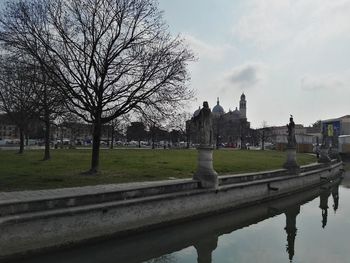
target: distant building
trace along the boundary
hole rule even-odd
[[[275,149],[281,151],[286,150],[288,141],[287,138],[287,129],[286,125],[282,126],[275,126],[263,128],[265,132],[266,141],[273,144]],[[297,144],[297,152],[313,152],[313,144],[315,144],[317,139],[314,135],[307,134],[307,128],[300,124],[295,124],[295,132]]]
[[[51,125],[51,141],[55,142],[63,140],[62,141],[68,144],[77,144],[92,143],[92,125],[83,123],[75,122],[65,122],[60,125]],[[20,135],[19,134],[19,130],[16,124],[9,118],[7,114],[0,114],[0,140],[15,143],[19,142]],[[25,131],[25,135],[27,139],[33,139],[40,143],[44,138],[44,124],[37,119],[33,119],[30,123],[29,128]],[[112,129],[110,125],[103,125],[101,131],[101,141],[109,142],[112,136]]]
[[[20,138],[20,132],[18,127],[7,114],[0,114],[0,140],[10,144],[14,143],[18,143]],[[35,118],[34,118],[29,121],[29,122],[25,130],[24,129],[24,134],[26,141],[26,143],[32,144],[36,143],[34,142],[29,139],[34,139],[36,140],[44,137],[44,127],[42,123],[39,119]]]
[[[350,135],[350,115],[346,115],[341,117],[332,119],[322,120],[321,123],[321,131],[323,142],[324,143],[331,146],[338,147],[339,136],[341,136]]]
[[[338,136],[341,135],[350,135],[350,115],[346,115],[341,117],[332,119],[322,120],[321,123],[321,130],[322,134],[326,134],[330,136],[332,134],[334,134]]]
[[[17,127],[10,119],[6,114],[1,114],[0,117],[0,140],[11,140],[18,139],[19,137],[19,131]]]
[[[217,146],[240,147],[245,148],[250,138],[250,124],[247,120],[247,103],[245,94],[243,93],[240,98],[239,109],[236,107],[234,111],[229,110],[226,114],[224,108],[220,105],[219,98],[217,100],[217,104],[213,107],[212,111],[213,119],[213,125],[214,141]],[[192,118],[186,122],[186,129],[188,133],[188,140],[194,144],[198,143],[197,137],[197,133],[194,121],[194,117],[198,115],[201,108],[199,107],[194,113]]]
[[[312,135],[319,138],[320,139],[322,138],[321,129],[320,125],[319,127],[306,127],[306,134],[311,135]]]
[[[287,129],[286,125],[282,125],[284,126],[275,126],[269,127],[269,128],[271,135],[272,136],[287,135]],[[295,134],[306,134],[307,128],[305,127],[301,124],[295,124]]]
[[[92,143],[93,134],[92,136],[93,127],[92,124],[89,124],[77,122],[65,122],[61,124],[52,128],[52,140],[57,141],[65,143],[83,145]],[[109,125],[103,125],[101,129],[101,140],[107,143],[111,140],[112,134],[112,127]]]

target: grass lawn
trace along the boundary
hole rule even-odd
[[[87,171],[90,164],[91,150],[58,150],[52,150],[52,159],[48,161],[41,161],[43,154],[41,150],[28,151],[21,155],[16,154],[15,151],[0,150],[0,191],[8,191],[30,189],[42,189],[114,183],[159,180],[173,178],[191,178],[196,168],[197,150],[166,150],[132,149],[101,150],[101,158],[100,163],[101,171],[99,175],[95,176],[82,175],[82,172]],[[251,151],[229,150],[214,151],[214,168],[220,175],[247,172],[260,171],[281,168],[286,158],[285,153],[274,151]],[[316,157],[306,154],[299,154],[297,158],[300,165],[315,162]]]

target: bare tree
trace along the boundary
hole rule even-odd
[[[182,39],[178,37],[174,38],[170,35],[159,11],[155,0],[64,0],[21,0],[8,4],[0,16],[0,40],[13,49],[24,50],[39,62],[59,83],[58,87],[61,91],[68,98],[70,110],[86,121],[93,124],[93,146],[90,173],[97,173],[99,166],[99,151],[102,125],[111,121],[119,116],[135,110],[141,110],[146,105],[160,111],[165,111],[178,106],[180,102],[191,97],[192,93],[185,84],[188,77],[186,67],[187,63],[193,59],[193,55],[185,46]]]
[[[128,123],[130,123],[130,116],[126,114],[118,118],[114,119],[109,123],[111,131],[111,138],[110,145],[110,149],[113,149],[114,147],[114,143],[116,134],[122,134],[126,130],[127,124]]]
[[[189,148],[190,146],[190,130],[186,123],[188,121],[191,119],[192,115],[191,113],[185,111],[185,112],[171,114],[173,115],[168,119],[168,123],[167,126],[169,130],[178,131],[181,133],[179,134],[185,135],[186,139],[186,148]]]
[[[261,150],[265,150],[265,143],[267,139],[271,137],[271,129],[268,125],[266,121],[264,120],[262,123],[262,128],[260,130],[261,146]]]
[[[45,127],[44,142],[45,140],[45,147],[43,160],[48,160],[51,158],[50,153],[51,131],[51,127],[58,116],[63,114],[65,110],[65,97],[60,91],[57,87],[57,81],[52,81],[52,78],[49,77],[43,68],[35,63],[29,66],[32,72],[31,77],[35,83],[34,87],[35,97],[35,101],[31,102],[36,106],[39,116],[40,120],[44,123]],[[31,64],[28,61],[27,64]]]
[[[186,133],[186,121],[190,120],[192,116],[192,114],[188,112],[184,111],[186,112],[173,112],[169,117],[168,121],[167,126],[169,129],[173,129],[181,131],[182,133]]]
[[[34,116],[45,124],[44,134],[45,146],[43,161],[50,159],[50,144],[51,126],[58,114],[62,113],[64,102],[64,98],[55,86],[55,82],[50,81],[50,79],[38,64],[33,61],[29,57],[16,54],[15,56],[5,55],[3,57],[2,70],[2,79],[4,99],[9,100],[3,105],[7,105],[7,112],[11,112],[10,108],[16,107],[28,112],[24,112],[19,116],[15,117],[20,119],[21,124],[16,124],[24,127],[21,130],[29,132],[27,125],[30,120],[29,116],[33,117]],[[14,115],[13,113],[9,113],[9,115]],[[11,88],[11,93],[9,92]],[[26,98],[21,98],[22,96]]]
[[[20,62],[20,58],[16,57],[2,56],[0,59],[0,110],[6,112],[12,121],[16,124],[19,129],[20,137],[20,147],[19,152],[20,154],[24,152],[24,141],[25,133],[27,132],[29,123],[37,113],[36,107],[33,103],[35,100],[34,83],[28,79],[30,79],[28,75],[29,69]]]
[[[128,141],[133,140],[139,141],[138,142],[138,147],[141,148],[141,141],[145,140],[147,136],[146,127],[143,122],[132,122],[131,121],[130,126],[127,127],[127,137]]]
[[[178,131],[179,134],[186,134],[186,121],[190,118],[191,114],[184,112],[178,112],[183,109],[176,109],[160,111],[156,110],[151,107],[146,107],[142,109],[141,121],[145,124],[149,131],[149,133],[152,143],[152,149],[156,148],[155,147],[155,141],[160,138],[165,138],[164,133],[167,133],[168,136],[166,136],[170,144],[171,141],[171,130],[175,135]]]
[[[162,128],[166,121],[165,120],[170,117],[170,112],[160,111],[156,111],[149,107],[147,107],[143,109],[141,117],[141,122],[145,125],[149,132],[149,136],[151,140],[152,145],[152,149],[155,149],[155,143],[159,136],[161,132]]]
[[[84,124],[80,118],[68,111],[64,108],[62,112],[56,117],[54,121],[54,125],[56,126],[56,132],[57,130],[56,136],[59,140],[55,143],[57,147],[59,145],[62,150],[64,147],[64,140],[68,135],[70,140],[69,145],[70,147],[74,146],[74,143],[77,132],[77,127]]]

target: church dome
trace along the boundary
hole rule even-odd
[[[224,110],[223,108],[219,103],[219,97],[217,100],[217,105],[214,106],[212,112],[212,113],[216,115],[220,115],[224,114]]]
[[[237,108],[237,106],[234,111],[233,110],[232,114],[239,116],[242,114],[240,112]]]
[[[244,93],[242,93],[241,98],[240,96],[241,100],[245,100],[246,98]]]

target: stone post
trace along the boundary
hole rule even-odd
[[[341,161],[341,158],[339,154],[338,148],[337,148],[333,146],[331,147],[330,148],[328,152],[329,156],[329,157],[332,161],[332,159],[337,159],[335,160]]]
[[[296,148],[287,148],[286,153],[287,151],[287,159],[283,166],[283,168],[287,169],[290,174],[295,174],[299,173],[300,167],[297,163],[296,158]]]
[[[193,178],[195,180],[199,180],[202,188],[217,188],[218,186],[218,176],[217,172],[213,169],[213,148],[211,147],[207,147],[201,146],[197,148],[198,152],[198,161],[197,170],[194,175]]]
[[[327,146],[322,145],[320,149],[320,156],[318,160],[319,163],[330,163],[331,161],[331,160],[328,154],[329,150]]]

